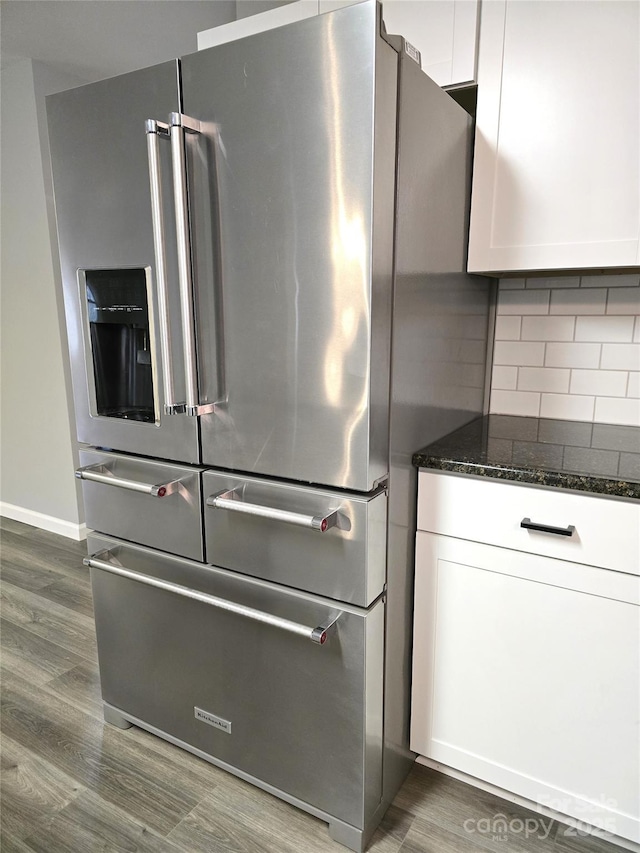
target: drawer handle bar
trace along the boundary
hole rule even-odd
[[[236,490],[228,490],[207,498],[206,505],[221,509],[237,512],[292,524],[321,532],[325,532],[338,524],[339,516],[339,510],[334,510],[322,515],[309,515],[260,505],[246,502],[238,498]]]
[[[522,528],[535,531],[570,537],[574,534],[576,528],[574,525],[570,525],[564,528],[532,522],[530,518],[527,517],[522,519],[520,526]]]
[[[91,568],[101,570],[176,594],[255,621],[260,622],[303,637],[319,645],[324,645],[329,637],[343,611],[332,612],[326,624],[315,627],[308,626],[249,607],[244,606],[209,594],[200,592],[181,585],[147,576],[107,561],[101,558],[113,556],[109,551],[103,551],[92,557],[84,558],[83,564]]]
[[[79,468],[75,472],[75,476],[80,479],[96,482],[146,494],[161,498],[176,492],[181,482],[181,478],[153,485],[123,478],[117,477],[103,464],[99,463]]]

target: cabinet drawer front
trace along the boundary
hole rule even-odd
[[[203,534],[200,508],[201,500],[201,469],[164,463],[116,453],[83,449],[80,453],[80,468],[77,473],[82,482],[87,527],[97,531],[200,561],[204,560]]]
[[[640,574],[640,503],[572,493],[563,491],[432,472],[421,471],[419,476],[418,529],[430,532],[629,573]],[[548,533],[540,528],[558,529]]]
[[[244,477],[240,478],[207,470],[204,474],[206,557],[211,564],[361,606],[368,606],[382,591],[385,577],[386,557],[385,539],[387,502],[386,494],[381,492],[373,497],[358,496]],[[322,530],[322,521],[327,521],[326,530]]]
[[[293,592],[226,571],[161,554],[103,537],[91,536],[88,545],[96,563],[127,570],[129,578],[99,567],[91,567],[103,699],[115,708],[282,791],[355,826],[362,826],[365,802],[371,811],[381,796],[382,697],[384,604],[381,599],[368,611]],[[249,609],[265,616],[314,626],[338,617],[324,645],[270,623],[235,612],[228,607]],[[152,583],[174,584],[181,592],[156,586]],[[183,594],[187,588],[201,600]]]

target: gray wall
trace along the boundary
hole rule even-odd
[[[2,355],[1,464],[2,468],[1,497],[4,512],[11,516],[13,506],[69,523],[69,536],[82,519],[75,479],[73,473],[75,454],[72,438],[68,387],[65,374],[66,340],[62,333],[61,313],[55,285],[58,260],[53,256],[48,215],[50,181],[43,169],[41,142],[44,125],[44,96],[52,91],[77,85],[77,79],[61,75],[41,64],[26,60],[3,70],[1,80],[1,209],[2,225],[0,266],[2,287],[1,340]]]

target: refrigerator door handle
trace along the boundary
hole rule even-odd
[[[149,484],[115,476],[106,465],[99,463],[78,468],[75,472],[75,476],[79,479],[95,482],[147,494],[153,497],[162,498],[177,491],[182,481],[178,479],[157,484]]]
[[[179,285],[185,362],[186,414],[191,416],[213,413],[216,403],[200,404],[199,400],[196,353],[195,318],[188,199],[188,190],[185,151],[185,132],[201,133],[201,122],[179,113],[170,113],[170,133],[173,173],[173,185],[176,216],[176,225]]]
[[[185,402],[176,402],[173,375],[172,343],[168,307],[168,294],[163,198],[159,151],[159,138],[169,139],[169,125],[149,118],[144,125],[146,129],[154,248],[159,319],[160,347],[163,381],[164,405],[165,414],[185,413]]]
[[[306,625],[202,592],[171,582],[162,580],[128,569],[123,566],[107,561],[115,555],[107,550],[82,560],[84,565],[120,576],[188,598],[192,599],[219,609],[304,637],[319,645],[324,645],[334,629],[343,611],[332,611],[323,624],[315,627]]]
[[[208,497],[206,501],[207,506],[234,512],[237,512],[292,524],[300,526],[323,533],[339,524],[339,509],[333,510],[321,515],[310,515],[247,502],[242,500],[238,497],[238,490],[232,489]]]

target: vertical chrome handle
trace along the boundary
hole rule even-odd
[[[164,407],[165,415],[184,411],[184,403],[177,403],[175,399],[171,332],[169,318],[167,272],[164,233],[165,235],[163,198],[159,152],[159,135],[169,139],[169,125],[150,119],[146,123],[147,147],[148,154],[152,220],[159,319],[160,347],[163,381]]]
[[[186,414],[192,416],[203,414],[213,411],[213,404],[199,405],[195,334],[195,316],[193,284],[187,177],[185,150],[185,131],[199,133],[201,129],[198,121],[178,113],[170,113],[170,135],[172,156],[174,197],[176,213],[176,224],[178,268],[185,365]]]

